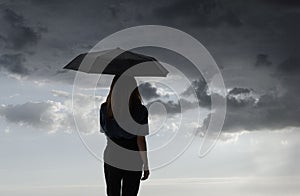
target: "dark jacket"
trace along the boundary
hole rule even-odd
[[[107,103],[106,102],[101,105],[100,112],[100,132],[104,133],[107,137],[107,144],[106,148],[104,152],[104,159],[106,163],[110,163],[116,167],[125,168],[133,170],[141,169],[143,162],[139,154],[140,153],[133,153],[130,151],[126,151],[126,149],[135,151],[139,151],[137,143],[137,135],[132,134],[121,128],[118,124],[114,118],[106,120]],[[146,107],[141,105],[136,107],[136,111],[133,111],[132,116],[137,123],[142,124],[148,124],[148,111]],[[145,136],[149,134],[148,125],[146,130],[139,130],[138,135],[142,135]],[[124,148],[118,148],[122,146]]]
[[[135,135],[123,129],[119,126],[117,122],[114,118],[106,120],[107,103],[105,102],[101,104],[100,113],[100,132],[104,133],[107,136],[111,139],[132,139],[136,138],[137,135]],[[136,107],[135,111],[132,112],[132,116],[135,121],[140,124],[148,124],[148,112],[147,108],[143,105],[141,105]],[[147,129],[141,130],[140,129],[138,135],[145,136],[149,134],[149,130],[147,126]]]

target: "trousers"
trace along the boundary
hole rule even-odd
[[[126,196],[137,196],[140,184],[140,180],[142,175],[142,171],[134,171],[126,170],[114,167],[106,163],[104,163],[104,170],[106,185],[106,191],[108,196],[121,196],[119,195]]]

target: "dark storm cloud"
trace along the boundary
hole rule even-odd
[[[298,0],[263,0],[263,1],[272,5],[286,6],[291,7],[300,6],[300,1]]]
[[[238,132],[244,130],[253,131],[251,130],[274,129],[280,129],[291,126],[300,126],[300,104],[299,99],[300,95],[299,78],[294,75],[300,76],[300,71],[297,66],[291,66],[293,65],[297,65],[297,60],[293,58],[289,58],[282,63],[278,65],[278,72],[284,64],[288,70],[284,75],[280,75],[282,79],[281,82],[287,92],[283,95],[279,95],[269,92],[256,97],[253,89],[249,88],[236,87],[231,89],[226,96],[227,104],[227,110],[223,130],[229,132]],[[198,97],[200,103],[206,103],[202,106],[210,107],[210,95],[206,92],[207,86],[202,80],[192,82],[192,85],[181,95],[189,96],[194,89]],[[204,122],[209,123],[209,115]],[[172,111],[179,112],[181,111],[178,109]],[[208,124],[203,124],[205,128]]]
[[[266,130],[276,130],[292,126],[296,127],[300,126],[300,120],[298,116],[300,116],[300,110],[297,108],[292,108],[296,106],[291,104],[285,105],[282,104],[287,101],[288,97],[280,98],[275,97],[271,95],[266,94],[261,97],[260,101],[256,105],[253,101],[243,102],[245,104],[238,103],[238,108],[234,106],[233,102],[228,101],[226,116],[222,130],[226,132],[239,132],[245,130],[249,131]],[[203,128],[207,127],[210,117],[208,116],[204,121]],[[235,99],[234,103],[238,102]]]
[[[0,33],[0,47],[1,49],[5,48],[6,42],[7,41],[5,37],[3,37]]]
[[[299,82],[299,55],[293,55],[294,51],[299,51],[300,29],[298,24],[300,20],[299,1],[287,0],[238,1],[198,0],[185,1],[181,0],[169,1],[126,1],[74,1],[49,1],[31,0],[19,10],[1,6],[1,16],[0,47],[14,51],[1,53],[1,66],[8,71],[21,74],[33,69],[24,66],[24,58],[29,60],[34,58],[28,54],[18,55],[21,50],[29,49],[34,51],[34,45],[43,40],[39,50],[35,51],[39,59],[46,59],[45,62],[38,62],[39,67],[46,68],[43,79],[64,80],[74,81],[72,77],[59,69],[79,53],[84,52],[90,47],[109,34],[130,26],[149,24],[158,24],[176,27],[198,38],[211,52],[217,62],[222,62],[225,71],[237,70],[236,74],[224,79],[226,84],[233,77],[239,78],[230,85],[231,90],[227,98],[228,108],[224,129],[230,131],[282,128],[288,126],[299,126],[299,99],[300,95]],[[269,75],[273,74],[270,70],[276,69],[274,76],[283,87],[286,92],[280,96],[271,92],[266,88],[257,101],[251,95],[252,89],[258,88],[265,83],[266,78],[259,78],[255,87],[249,81],[257,79],[244,73],[251,68],[256,73],[266,71]],[[201,106],[209,107],[211,103],[207,90],[207,85],[202,81],[194,81],[193,85]],[[164,102],[169,113],[179,113],[179,102]],[[148,86],[148,98],[158,98],[158,90]],[[48,36],[41,36],[43,32],[42,28],[37,25],[40,20],[43,26],[48,28]],[[188,97],[192,94],[192,88],[188,88],[182,95]],[[185,69],[192,70],[176,59],[172,58]],[[272,57],[285,60],[278,64]],[[257,55],[257,59],[253,61],[247,57]],[[52,77],[56,72],[62,78]],[[17,1],[10,1],[16,4],[20,3]]]
[[[198,102],[192,102],[182,98],[182,99],[175,101],[170,100],[166,101],[164,101],[160,99],[155,100],[148,102],[146,106],[149,108],[150,105],[154,103],[159,103],[163,105],[166,110],[167,113],[172,115],[173,114],[178,114],[194,108],[197,107]],[[155,110],[154,113],[152,114],[155,114]]]
[[[299,67],[300,63],[298,56],[290,56],[276,66],[276,70],[273,76],[279,79],[278,81],[284,90],[283,94],[269,92],[262,94],[256,101],[254,97],[249,96],[245,96],[241,99],[230,95],[249,95],[253,91],[252,89],[238,88],[233,88],[229,93],[227,97],[227,111],[223,129],[225,131],[233,132],[236,131],[249,130],[249,131],[253,130],[268,129],[266,130],[280,129],[293,126],[298,128],[300,125],[300,85],[300,71]],[[208,123],[208,120],[204,121]]]
[[[242,108],[246,106],[251,106],[255,105],[256,101],[255,97],[253,97],[252,93],[254,92],[253,89],[237,87],[235,87],[229,91],[226,96],[226,98],[227,110],[232,108],[236,109],[237,108]]]
[[[261,95],[257,101],[251,100],[251,96],[242,107],[233,107],[234,105],[228,99],[228,106],[224,129],[228,131],[248,130],[267,129],[279,129],[291,126],[300,127],[300,98],[300,62],[299,55],[293,55],[288,57],[277,65],[275,65],[275,73],[271,76],[278,79],[278,85],[282,85],[283,92],[281,93],[268,92]],[[253,89],[248,89],[249,93]]]
[[[0,68],[4,68],[7,71],[16,74],[22,75],[26,75],[30,72],[29,71],[24,64],[26,60],[24,55],[20,53],[16,54],[4,54],[0,56]]]
[[[193,80],[191,84],[181,95],[186,97],[196,94],[197,98],[199,102],[199,105],[205,107],[210,107],[211,103],[211,99],[209,95],[208,94],[207,90],[208,88],[207,83],[203,80]]]
[[[273,75],[278,78],[284,90],[284,95],[278,95],[270,92],[260,96],[257,102],[249,96],[249,98],[238,103],[240,107],[233,107],[238,100],[232,99],[233,100],[228,99],[228,105],[224,129],[226,131],[256,130],[265,129],[271,130],[274,129],[280,129],[291,126],[300,127],[300,104],[299,100],[300,94],[300,87],[299,85],[300,81],[299,77],[300,73],[300,69],[296,66],[299,65],[294,57],[290,57],[277,66],[277,73]]]
[[[223,97],[217,93],[209,94],[207,90],[208,88],[207,83],[202,80],[193,80],[191,84],[181,95],[187,97],[194,94],[195,93],[197,97],[199,106],[207,108],[210,108],[211,104],[211,96],[213,95],[217,98],[219,95],[221,99]],[[229,91],[226,97],[227,101],[227,105],[234,108],[238,107],[242,107],[244,106],[253,104],[255,101],[255,99],[249,95],[254,90],[246,88],[235,87]],[[240,98],[237,96],[241,95],[242,97]]]
[[[0,106],[0,115],[4,117],[5,117],[6,121],[13,123],[22,123],[30,125],[36,127],[41,127],[46,126],[45,122],[43,122],[43,114],[48,111],[52,104],[43,102],[39,103],[28,102],[20,105],[5,105]]]
[[[272,63],[269,59],[268,55],[266,54],[258,54],[257,57],[255,65],[259,67],[260,66],[268,66],[272,65]]]
[[[148,82],[146,82],[139,85],[139,89],[141,96],[147,100],[150,100],[151,99],[160,97],[160,93],[159,95],[157,88],[153,86]]]
[[[256,100],[252,97],[248,97],[240,99],[235,97],[229,96],[227,96],[227,111],[229,111],[233,109],[242,108],[249,106],[251,107],[255,105]]]
[[[11,2],[12,7],[6,6],[10,10],[7,14],[6,21],[12,28],[13,24],[18,24],[22,30],[18,35],[24,35],[28,39],[21,39],[17,42],[7,42],[7,37],[0,34],[0,45],[9,45],[14,48],[30,47],[38,55],[41,60],[44,56],[48,61],[36,66],[40,69],[50,65],[51,70],[43,73],[49,73],[48,78],[49,78],[74,56],[81,52],[85,52],[101,39],[109,34],[130,26],[149,24],[158,24],[178,27],[184,31],[188,32],[192,29],[197,31],[193,35],[200,38],[213,53],[214,57],[223,64],[228,59],[237,58],[241,55],[256,49],[254,48],[248,49],[247,41],[256,38],[262,40],[260,44],[265,40],[272,39],[277,41],[284,37],[288,38],[296,36],[288,36],[287,34],[294,31],[296,25],[287,23],[292,15],[284,15],[285,19],[281,18],[282,10],[271,8],[262,3],[255,1],[249,1],[241,3],[238,1],[198,0],[185,1],[181,0],[171,1],[163,1],[158,4],[157,1],[98,1],[94,0],[88,1],[60,1],[28,0],[22,7],[21,12],[17,1]],[[285,35],[278,37],[274,31],[277,27],[281,27],[281,23],[287,26],[279,30]],[[42,43],[36,52],[32,46],[40,40]],[[31,59],[35,60],[33,56],[26,55],[28,61],[28,65],[32,66]],[[48,29],[47,36],[41,36],[43,32],[42,27]],[[223,51],[233,50],[234,57]],[[263,24],[259,26],[252,25],[257,21]],[[64,80],[64,74],[58,75]],[[7,28],[3,32],[7,35]],[[229,27],[241,27],[239,28],[227,28]],[[225,44],[230,42],[230,46]],[[41,28],[38,24],[42,24]]]
[[[0,36],[0,46],[2,51],[0,58],[0,69],[8,73],[17,74],[22,76],[30,74],[33,69],[26,66],[26,62],[28,58],[35,53],[34,48],[41,39],[41,34],[47,30],[38,25],[31,25],[22,14],[21,14],[4,4],[0,4],[0,23],[1,27]]]
[[[192,25],[198,25],[204,27],[211,27],[218,26],[222,24],[226,24],[230,26],[237,27],[241,26],[242,22],[239,18],[236,12],[230,8],[226,7],[226,4],[223,4],[222,1],[212,0],[193,0],[189,1],[183,0],[175,0],[177,1],[172,1],[166,5],[164,5],[154,10],[154,13],[163,20],[170,21],[174,21]]]
[[[300,71],[300,57],[298,56],[291,56],[278,65],[279,73],[281,73],[285,75],[293,75],[297,74],[299,77]]]
[[[199,103],[197,101],[193,101],[183,98],[178,99],[174,100],[170,100],[170,95],[166,94],[167,95],[161,95],[159,92],[158,88],[154,86],[147,82],[146,82],[139,85],[139,89],[142,97],[145,98],[147,107],[154,103],[158,103],[162,104],[165,108],[168,114],[177,114],[196,107],[200,104],[200,105],[205,107],[209,107],[208,100],[207,101],[206,99],[204,104],[202,99]],[[196,80],[192,82],[193,86],[191,86],[184,91],[181,95],[184,97],[188,97],[193,94],[192,89],[193,88],[197,88],[196,92],[200,92],[199,97],[201,93],[201,98],[203,98],[204,97],[203,92],[197,85],[197,84],[201,84],[201,89],[202,87],[202,82],[196,81]],[[210,101],[210,97],[208,96],[209,101]]]
[[[55,75],[55,73],[60,72],[62,67],[75,56],[90,49],[94,44],[105,36],[121,28],[120,24],[113,19],[107,9],[111,2],[109,1],[66,1],[33,1],[27,0],[23,3],[16,1],[8,1],[0,5],[0,23],[1,27],[0,38],[0,47],[4,50],[2,53],[12,54],[23,53],[27,61],[27,69],[32,71],[27,79],[42,80],[66,81],[71,82],[73,78],[69,81],[69,74],[63,74]]]
[[[66,0],[50,0],[52,1],[44,0],[29,0],[33,5],[48,6],[59,6],[59,3],[65,4],[69,2]],[[78,2],[78,0],[73,0],[74,2]]]
[[[177,114],[181,112],[181,108],[179,102],[172,101],[168,101],[166,102],[159,99],[157,100],[153,100],[155,101],[148,102],[146,106],[149,108],[150,105],[156,102],[157,103],[161,103],[165,108],[167,113],[172,114]]]
[[[215,96],[218,100],[218,96],[223,99],[223,97],[217,93],[209,94],[207,90],[207,85],[204,81],[200,80],[193,80],[192,84],[180,95],[187,98],[195,93],[197,97],[198,101],[193,101],[182,98],[176,101],[168,101],[159,99],[159,98],[152,101],[148,102],[148,106],[155,102],[158,102],[164,105],[168,113],[173,114],[177,114],[185,111],[190,109],[194,109],[199,107],[210,108],[211,106],[211,95]],[[255,107],[257,101],[250,93],[254,91],[251,89],[236,87],[231,90],[226,97],[227,102],[227,106],[228,112],[233,114],[237,114],[237,116],[230,116],[230,119],[236,119],[228,124],[224,125],[229,129],[234,127],[240,122],[241,124],[246,123],[247,116],[244,121],[239,121],[238,118],[243,117],[243,114],[239,116],[245,109]],[[233,130],[237,131],[236,129]],[[215,106],[218,107],[218,105]]]
[[[30,47],[36,44],[37,44],[41,37],[41,32],[45,31],[46,29],[39,27],[40,28],[35,28],[27,24],[23,16],[17,13],[11,9],[0,5],[1,14],[1,18],[0,21],[2,30],[1,33],[1,39],[3,43],[4,41],[5,48],[15,50],[22,50],[22,49]]]
[[[286,92],[290,97],[291,100],[286,100],[289,105],[292,101],[296,103],[298,106],[300,94],[300,63],[299,54],[297,55],[289,56],[277,66],[277,72],[275,73],[273,77],[275,77],[279,79],[283,87]]]
[[[257,104],[252,103],[246,104],[242,107],[235,108],[233,107],[228,107],[224,126],[224,130],[227,131],[255,130],[266,129],[270,130],[275,129],[280,129],[291,126],[300,126],[299,118],[300,114],[299,103],[296,103],[294,99],[289,96],[288,94],[282,97],[276,97],[272,95],[266,94],[261,97]]]
[[[191,84],[182,94],[184,96],[189,96],[191,95],[195,92],[200,97],[201,94],[205,93],[207,89],[207,85],[205,81],[201,80],[193,80]]]
[[[250,89],[244,88],[234,87],[236,88],[231,89],[228,93],[232,95],[245,94],[249,93],[252,91]]]

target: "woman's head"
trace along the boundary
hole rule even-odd
[[[115,76],[113,79],[108,96],[106,101],[107,103],[107,115],[105,115],[109,118],[113,117],[112,107],[116,109],[116,112],[122,112],[129,108],[131,113],[133,110],[134,112],[134,108],[142,104],[142,102],[141,98],[135,78],[131,76]],[[126,101],[129,99],[129,102]],[[121,79],[121,81],[118,80]]]

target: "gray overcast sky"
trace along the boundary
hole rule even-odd
[[[12,1],[2,2],[0,7],[2,16],[0,20],[1,29],[0,36],[1,55],[0,59],[1,71],[8,76],[14,76],[26,80],[34,80],[38,82],[73,82],[74,74],[62,72],[61,67],[81,52],[85,52],[106,36],[118,30],[136,25],[153,24],[166,25],[180,29],[190,34],[199,40],[210,52],[221,69],[227,89],[238,88],[249,89],[259,97],[259,101],[254,103],[250,96],[242,96],[249,93],[243,91],[239,93],[244,100],[236,100],[238,94],[229,98],[228,123],[225,122],[225,128],[251,129],[266,128],[280,128],[288,126],[299,126],[299,104],[299,54],[299,28],[296,24],[299,19],[299,4],[295,1],[270,1],[266,0],[249,2],[204,0],[200,1],[164,1],[158,4],[154,1],[71,1]],[[169,52],[152,49],[147,51],[160,59],[177,66],[189,74],[194,73],[191,65],[179,56]]]
[[[299,169],[293,167],[294,174],[287,169],[291,165],[299,163],[299,151],[295,149],[299,140],[292,137],[298,134],[300,123],[300,53],[300,26],[300,2],[296,0],[255,0],[249,1],[227,0],[168,0],[159,2],[154,0],[127,1],[95,0],[80,1],[52,0],[32,0],[14,1],[2,0],[0,6],[0,79],[1,83],[0,112],[2,142],[1,149],[7,163],[0,170],[3,174],[15,173],[9,163],[21,160],[3,153],[5,147],[11,148],[11,153],[16,153],[29,134],[33,137],[41,137],[41,141],[46,141],[44,150],[51,149],[49,140],[45,135],[35,136],[42,133],[71,134],[75,130],[71,108],[71,93],[75,73],[63,71],[62,67],[78,54],[89,50],[103,38],[115,32],[132,26],[154,24],[177,28],[193,36],[207,48],[217,63],[222,73],[227,90],[228,88],[226,118],[221,139],[227,146],[229,156],[234,157],[232,146],[235,140],[247,132],[250,136],[246,139],[239,139],[235,145],[242,149],[246,144],[241,141],[247,141],[253,145],[259,143],[254,151],[258,154],[255,163],[250,164],[244,155],[237,153],[237,160],[233,161],[226,166],[228,173],[220,174],[225,176],[230,173],[234,176],[244,175],[243,169],[263,172],[264,168],[278,155],[272,153],[268,154],[274,141],[279,143],[278,150],[284,154],[282,166],[278,166],[279,175],[299,175]],[[179,68],[192,78],[192,86],[185,88],[179,96],[189,104],[192,110],[194,102],[189,99],[191,87],[195,89],[203,112],[201,117],[205,125],[210,104],[210,98],[205,81],[195,77],[193,66],[185,59],[169,51],[153,48],[146,48],[142,51]],[[98,134],[98,121],[94,117],[93,96],[81,94],[75,102],[79,105],[87,103],[85,107],[77,108],[83,115],[80,126],[85,128],[87,134]],[[150,104],[158,98],[174,116],[179,112],[178,102],[174,101],[172,94],[164,94],[164,89],[146,82],[143,86],[144,98]],[[107,91],[103,90],[96,96],[96,103],[104,102]],[[33,160],[43,152],[27,146]],[[258,148],[263,146],[258,142],[265,142],[259,138],[270,139],[267,150]],[[222,151],[217,150],[213,156],[222,163]],[[62,146],[67,137],[53,141]],[[230,164],[237,165],[238,171],[231,171]],[[175,168],[184,168],[186,163],[180,162]],[[35,180],[38,176],[31,176],[29,184]],[[266,173],[274,175],[273,170],[266,169]],[[164,128],[170,130],[174,129],[173,124]],[[70,145],[82,145],[78,143],[68,141]],[[7,184],[19,184],[10,179]],[[208,170],[211,162],[202,167]],[[245,150],[251,154],[251,150],[248,145]],[[9,146],[9,141],[16,141],[10,144],[15,146]],[[62,157],[53,153],[53,157]],[[64,160],[64,164],[68,165],[68,160]],[[86,156],[82,151],[81,158]],[[254,164],[260,165],[259,170]],[[88,140],[92,143],[98,141]],[[26,163],[30,166],[30,160]],[[161,177],[158,171],[157,177]],[[54,180],[56,176],[50,176]],[[171,98],[171,102],[166,101]],[[240,166],[237,161],[241,161]]]

